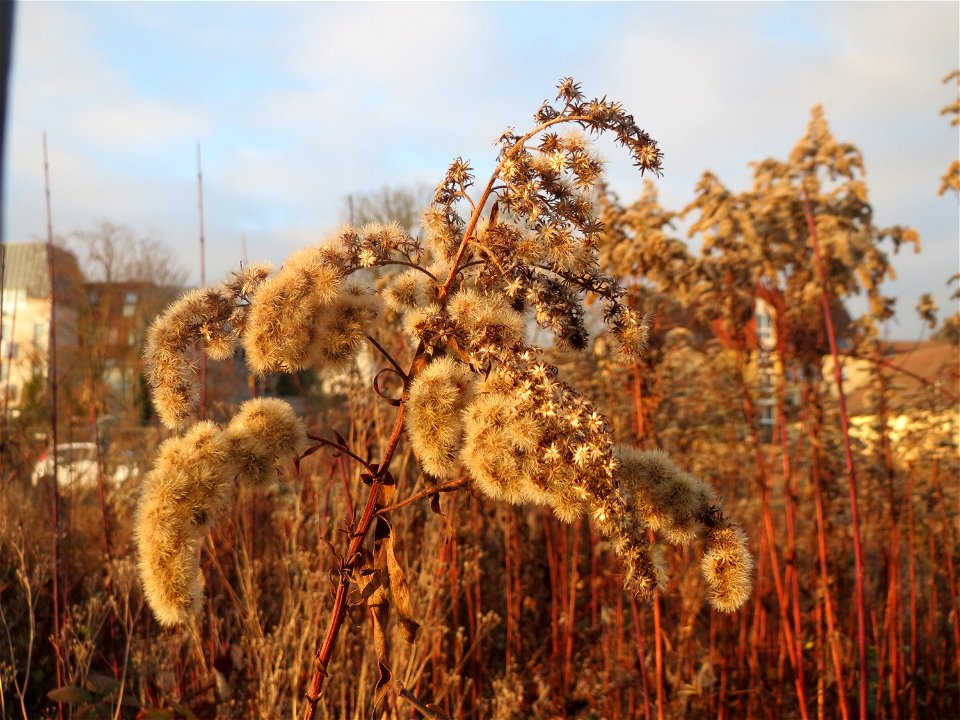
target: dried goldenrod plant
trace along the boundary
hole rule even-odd
[[[415,239],[391,224],[341,228],[326,242],[297,252],[275,273],[253,265],[220,286],[190,292],[154,322],[145,354],[154,403],[165,425],[184,433],[164,443],[145,483],[137,523],[140,566],[148,600],[162,624],[186,623],[198,606],[203,587],[197,558],[203,535],[225,507],[237,482],[264,483],[273,475],[274,463],[328,447],[358,462],[371,489],[363,514],[349,529],[349,547],[338,555],[339,582],[328,631],[316,658],[305,717],[312,718],[346,609],[349,586],[358,586],[371,611],[380,670],[377,699],[390,689],[408,699],[411,695],[391,678],[382,627],[389,604],[397,610],[409,641],[417,636],[405,580],[393,550],[391,526],[385,519],[394,493],[390,462],[405,436],[426,475],[422,499],[471,483],[494,499],[548,505],[562,521],[588,516],[620,557],[627,591],[646,597],[663,587],[666,579],[650,543],[651,531],[669,543],[686,544],[705,528],[707,545],[702,565],[710,602],[720,611],[736,611],[750,594],[752,562],[743,532],[725,516],[713,489],[682,470],[664,454],[616,447],[606,418],[544,358],[543,348],[527,340],[533,322],[550,333],[558,346],[582,351],[589,343],[584,300],[599,299],[605,326],[624,361],[631,362],[644,351],[648,320],[631,306],[619,281],[599,270],[597,200],[603,164],[591,148],[589,136],[608,133],[629,152],[641,172],[661,173],[661,151],[617,102],[587,98],[569,77],[560,83],[556,102],[541,105],[532,129],[521,134],[509,127],[500,137],[496,169],[476,195],[471,165],[459,158],[451,164],[423,217],[424,237]],[[376,462],[331,430],[332,438],[307,434],[300,419],[280,400],[251,400],[223,427],[198,418],[198,387],[189,353],[197,342],[211,359],[224,359],[240,346],[253,373],[347,368],[367,343],[390,364],[373,379],[372,389],[397,407],[394,430]],[[373,321],[388,310],[410,342],[402,363],[373,334]],[[382,385],[385,372],[402,381],[402,395],[388,398]],[[383,283],[363,283],[370,268],[393,268]],[[375,518],[378,527],[373,554],[363,546]]]

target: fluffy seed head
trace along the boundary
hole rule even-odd
[[[707,546],[701,564],[701,571],[710,588],[709,600],[715,609],[722,612],[733,612],[739,609],[749,597],[752,587],[753,559],[747,547],[747,540],[743,531],[731,523],[723,522],[711,530],[707,538]]]
[[[658,450],[642,452],[623,446],[619,451],[621,461],[617,476],[621,489],[633,510],[641,517],[652,530],[659,532],[669,541],[676,544],[686,544],[694,538],[697,529],[706,513],[716,502],[715,494],[710,486],[679,468],[666,453]]]
[[[432,292],[429,286],[429,278],[424,274],[412,269],[398,275],[390,280],[383,294],[384,304],[390,309],[398,313],[403,313],[426,304]]]
[[[541,493],[531,487],[531,479],[536,470],[536,464],[529,448],[537,446],[541,430],[533,417],[519,413],[517,399],[498,393],[489,393],[478,396],[464,411],[465,432],[461,458],[480,490],[491,497],[517,503],[535,501]]]
[[[147,475],[135,520],[134,535],[138,547],[139,567],[146,597],[159,621],[166,626],[186,622],[200,608],[202,588],[198,557],[202,534],[217,518],[229,500],[231,485],[226,462],[229,450],[224,433],[213,422],[205,421],[193,426],[183,437],[173,438],[162,443],[154,469]]]
[[[476,346],[487,345],[507,346],[521,340],[524,334],[524,323],[521,315],[509,307],[502,295],[498,294],[485,295],[470,289],[465,289],[454,294],[450,299],[448,307],[451,318],[465,329],[471,344]]]
[[[439,357],[424,368],[411,382],[407,404],[406,424],[412,447],[424,470],[436,478],[450,478],[454,472],[456,455],[459,449],[464,427],[463,410],[472,397],[473,385],[472,374],[468,368],[449,357]]]
[[[256,485],[261,485],[269,481],[278,461],[286,460],[298,455],[306,445],[306,430],[301,419],[286,402],[275,398],[259,398],[246,401],[229,423],[225,433],[229,449],[229,460],[236,469],[238,479]]]
[[[229,359],[233,354],[236,348],[236,336],[228,332],[209,333],[203,348],[204,352],[212,359],[218,361],[223,361]]]
[[[348,366],[356,356],[363,343],[366,331],[377,317],[380,308],[378,296],[357,285],[350,285],[343,289],[334,301],[324,307],[315,319],[316,324],[313,341],[308,349],[309,364],[315,367],[335,369],[342,369]]]
[[[194,416],[199,400],[199,390],[195,370],[185,356],[185,352],[196,336],[197,329],[206,319],[205,309],[206,291],[195,290],[187,293],[167,308],[153,323],[149,329],[144,354],[146,379],[153,390],[154,406],[163,424],[174,429],[182,427]]]
[[[262,282],[252,295],[243,340],[249,365],[255,372],[292,371],[303,369],[309,365],[311,345],[318,334],[317,322],[323,308],[337,297],[342,277],[340,271],[326,262],[322,248],[308,248],[292,255],[276,275]]]

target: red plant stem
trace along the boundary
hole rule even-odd
[[[841,716],[842,720],[848,720],[848,712],[842,660],[838,642],[835,619],[829,586],[829,569],[827,551],[826,526],[818,450],[816,439],[817,429],[813,427],[813,421],[810,415],[811,396],[815,391],[808,382],[803,391],[806,420],[811,440],[811,472],[813,481],[816,516],[817,538],[823,606],[827,623],[828,641],[837,682]]]
[[[820,248],[816,226],[808,195],[805,190],[803,204],[818,276],[821,286],[821,305],[833,362],[834,377],[837,387],[840,417],[848,479],[855,564],[855,598],[857,614],[857,636],[859,656],[859,720],[867,720],[867,695],[868,689],[866,647],[866,606],[864,590],[864,571],[860,527],[856,471],[850,439],[848,413],[834,325],[831,317],[825,268]]]
[[[781,391],[778,400],[778,414],[784,482],[788,536],[788,552],[787,568],[789,575],[795,637],[795,681],[801,717],[805,720],[809,717],[806,705],[802,648],[802,632],[800,598],[796,547],[795,518],[797,501],[792,479],[786,423],[783,405],[783,395]]]
[[[507,507],[504,513],[504,550],[505,578],[506,632],[505,655],[505,672],[509,672],[514,644],[514,630],[512,592],[512,557],[510,537],[513,515]]]
[[[761,443],[756,421],[756,414],[745,376],[745,348],[741,333],[739,333],[736,350],[737,360],[737,376],[745,418],[750,432],[758,483],[761,487],[761,502],[763,522],[771,564],[771,574],[773,578],[780,612],[780,622],[787,646],[787,658],[797,674],[802,671],[795,655],[796,649],[786,594],[781,576],[770,499],[770,484],[767,478],[768,470],[761,451]],[[805,704],[801,693],[798,698],[805,717]]]
[[[570,573],[568,586],[568,603],[565,609],[566,621],[565,627],[566,643],[564,658],[564,678],[563,683],[565,692],[569,691],[569,685],[573,669],[572,659],[576,625],[575,617],[576,609],[576,592],[579,579],[578,569],[579,553],[579,544],[582,533],[582,523],[578,521],[572,528],[573,538],[571,552]]]
[[[893,517],[890,536],[889,587],[887,595],[888,633],[890,674],[888,679],[889,695],[893,720],[899,720],[899,702],[898,681],[900,673],[900,657],[902,650],[899,645],[900,611],[899,595],[900,591],[900,574],[899,529]]]
[[[929,562],[931,570],[930,574],[930,585],[928,605],[929,609],[927,615],[927,635],[929,642],[927,657],[932,653],[935,658],[937,654],[936,641],[939,636],[938,629],[939,599],[936,573],[934,569],[938,567],[938,561],[934,533],[928,533],[927,537],[928,541]],[[930,706],[933,689],[932,682],[927,689],[926,703]],[[930,665],[934,665],[935,660],[930,660]]]
[[[655,660],[657,707],[657,720],[664,720],[665,710],[664,668],[663,664],[661,614],[660,596],[658,592],[652,597],[655,650]],[[652,530],[649,535],[649,540],[652,545],[655,539]]]
[[[645,720],[650,720],[651,713],[650,702],[650,696],[646,666],[646,657],[643,631],[640,621],[640,616],[635,598],[631,598],[631,609],[635,631],[639,664],[640,668],[642,687],[644,698],[644,716]]]
[[[910,616],[910,664],[908,709],[911,720],[916,720],[916,682],[917,660],[919,650],[918,644],[916,591],[915,544],[915,533],[913,507],[913,491],[914,469],[911,465],[908,472],[906,494],[906,498],[908,518],[908,537],[907,541],[908,555],[908,577]]]
[[[818,720],[823,720],[825,716],[825,667],[824,656],[825,648],[824,633],[823,606],[818,604],[815,611],[815,617],[817,644],[815,653],[816,663],[817,691],[816,690],[817,710],[817,716]]]
[[[598,626],[599,618],[599,594],[600,584],[599,561],[597,547],[599,536],[591,524],[590,533],[590,546],[591,568],[590,582],[591,594],[591,629],[596,630]]]
[[[766,533],[761,533],[757,555],[756,586],[754,592],[754,610],[752,624],[749,633],[749,647],[747,687],[751,688],[755,686],[761,676],[759,652],[763,635],[762,627],[765,623],[765,609],[763,599],[766,594],[766,565],[768,556],[766,552],[767,538]],[[757,693],[752,693],[747,694],[746,716],[752,717],[754,703],[757,698]],[[745,636],[744,643],[748,642]]]
[[[479,632],[477,624],[482,616],[481,572],[474,572],[475,610],[474,631],[475,639],[472,643],[472,647],[474,662],[474,682],[471,688],[471,692],[474,706],[478,705],[479,699],[478,695],[482,674],[484,667],[482,661],[482,636]],[[474,537],[481,537],[481,519],[480,514],[472,514],[472,520]],[[519,565],[520,552],[519,543],[515,536],[515,568]],[[517,581],[515,585],[515,593],[522,598],[522,589],[518,568],[517,573]],[[519,610],[517,616],[517,623],[518,643],[522,643],[522,637],[520,633]]]
[[[327,630],[320,648],[317,652],[314,661],[314,671],[306,695],[307,702],[304,711],[303,720],[313,720],[331,656],[341,627],[346,614],[346,600],[349,584],[348,576],[344,572],[340,578]],[[355,530],[345,558],[348,563],[358,554],[373,520],[383,483],[383,478],[395,452],[403,430],[406,405],[400,404],[392,434],[384,451],[378,475],[374,480],[361,518]]]
[[[946,539],[945,557],[947,565],[947,574],[951,599],[949,615],[953,633],[956,668],[960,668],[960,589],[958,585],[957,573],[955,569],[953,548],[957,547],[955,540],[949,529],[953,525],[946,516],[945,501],[939,482],[940,467],[939,460],[935,460],[933,467],[932,485],[935,489],[935,494],[940,513],[941,522],[948,535]]]
[[[550,521],[545,515],[542,519],[544,531],[544,538],[547,556],[551,595],[551,648],[553,661],[556,662],[559,656],[559,638],[557,632],[559,624],[559,607],[556,599],[559,585],[557,565],[557,551],[550,528]]]
[[[636,434],[638,440],[642,440],[645,433],[645,428],[643,414],[642,389],[641,382],[640,367],[638,361],[633,364],[632,385],[632,389],[635,412]]]
[[[60,645],[61,640],[59,539],[60,531],[60,500],[58,482],[58,459],[57,455],[58,435],[58,408],[57,395],[58,389],[56,339],[56,293],[50,183],[46,132],[43,136],[43,160],[45,189],[48,273],[50,297],[50,316],[48,342],[48,377],[50,397],[53,472],[52,487],[53,564],[52,581],[54,624],[56,655],[56,676],[57,688],[63,685],[63,660]],[[58,718],[63,718],[63,704],[57,703]]]
[[[556,632],[559,638],[558,653],[558,662],[561,672],[561,682],[565,676],[563,665],[566,643],[566,628],[564,622],[566,611],[566,596],[569,573],[569,560],[567,543],[568,537],[568,528],[565,523],[559,525],[556,532],[557,548],[557,563],[558,571],[557,590],[553,599],[554,605],[557,609],[558,622]]]

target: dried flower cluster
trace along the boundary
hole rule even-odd
[[[223,286],[189,293],[154,323],[146,353],[155,405],[167,426],[183,429],[197,415],[196,379],[187,355],[195,341],[213,358],[225,358],[240,344],[254,373],[288,372],[309,368],[342,368],[350,363],[365,340],[386,353],[370,334],[382,300],[410,339],[413,359],[406,373],[392,356],[387,358],[404,383],[403,407],[399,420],[426,474],[446,480],[466,472],[484,494],[510,502],[545,504],[566,522],[588,514],[607,537],[626,567],[626,587],[639,594],[653,593],[664,581],[648,539],[651,530],[673,543],[689,543],[699,526],[707,529],[707,552],[702,563],[714,606],[727,612],[740,606],[749,593],[751,562],[742,532],[723,518],[713,490],[683,472],[665,456],[615,448],[607,421],[577,390],[559,379],[558,372],[527,339],[528,321],[548,330],[560,346],[582,351],[590,342],[584,302],[589,296],[602,302],[602,318],[623,359],[631,361],[641,354],[647,340],[647,319],[631,305],[620,282],[600,270],[598,240],[603,229],[595,208],[603,166],[590,148],[588,134],[607,132],[629,150],[640,170],[659,174],[662,155],[654,142],[617,103],[585,99],[578,85],[568,78],[560,83],[557,105],[546,103],[535,113],[536,128],[522,136],[509,129],[500,136],[497,168],[475,201],[468,194],[474,179],[468,162],[453,161],[424,215],[425,247],[395,226],[344,227],[326,243],[296,252],[275,275],[253,267]],[[274,405],[244,406],[224,430],[204,421],[164,445],[146,486],[139,522],[142,567],[151,604],[164,622],[184,621],[200,597],[197,552],[200,534],[223,507],[234,479],[263,483],[275,459],[297,453],[303,443],[303,428]],[[359,270],[396,265],[399,271],[382,278],[377,290],[346,279]],[[373,474],[387,473],[395,444],[391,444]]]
[[[135,525],[135,534],[140,556],[140,568],[146,597],[159,621],[166,625],[186,622],[199,609],[202,593],[199,552],[205,533],[227,507],[237,481],[260,485],[268,481],[278,461],[295,457],[305,448],[305,430],[301,420],[285,402],[274,399],[256,399],[245,402],[225,429],[210,421],[197,422],[182,436],[169,439],[161,445],[154,469],[146,476]]]

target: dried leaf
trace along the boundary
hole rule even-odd
[[[374,700],[374,708],[378,707],[385,697],[391,687],[392,681],[392,674],[390,670],[384,662],[378,660],[379,677],[376,686]]]
[[[420,628],[419,623],[414,620],[410,600],[410,590],[403,571],[396,557],[394,545],[394,535],[391,531],[383,540],[380,550],[385,556],[386,566],[390,582],[390,593],[399,616],[404,637],[407,642],[412,644],[416,639]],[[388,521],[384,520],[388,525]]]
[[[92,701],[93,697],[89,691],[77,686],[67,685],[52,690],[47,693],[48,697],[55,702],[63,704],[75,704],[84,703]]]
[[[85,688],[96,694],[107,694],[112,692],[121,687],[121,683],[114,677],[96,673],[89,673],[85,683]]]

